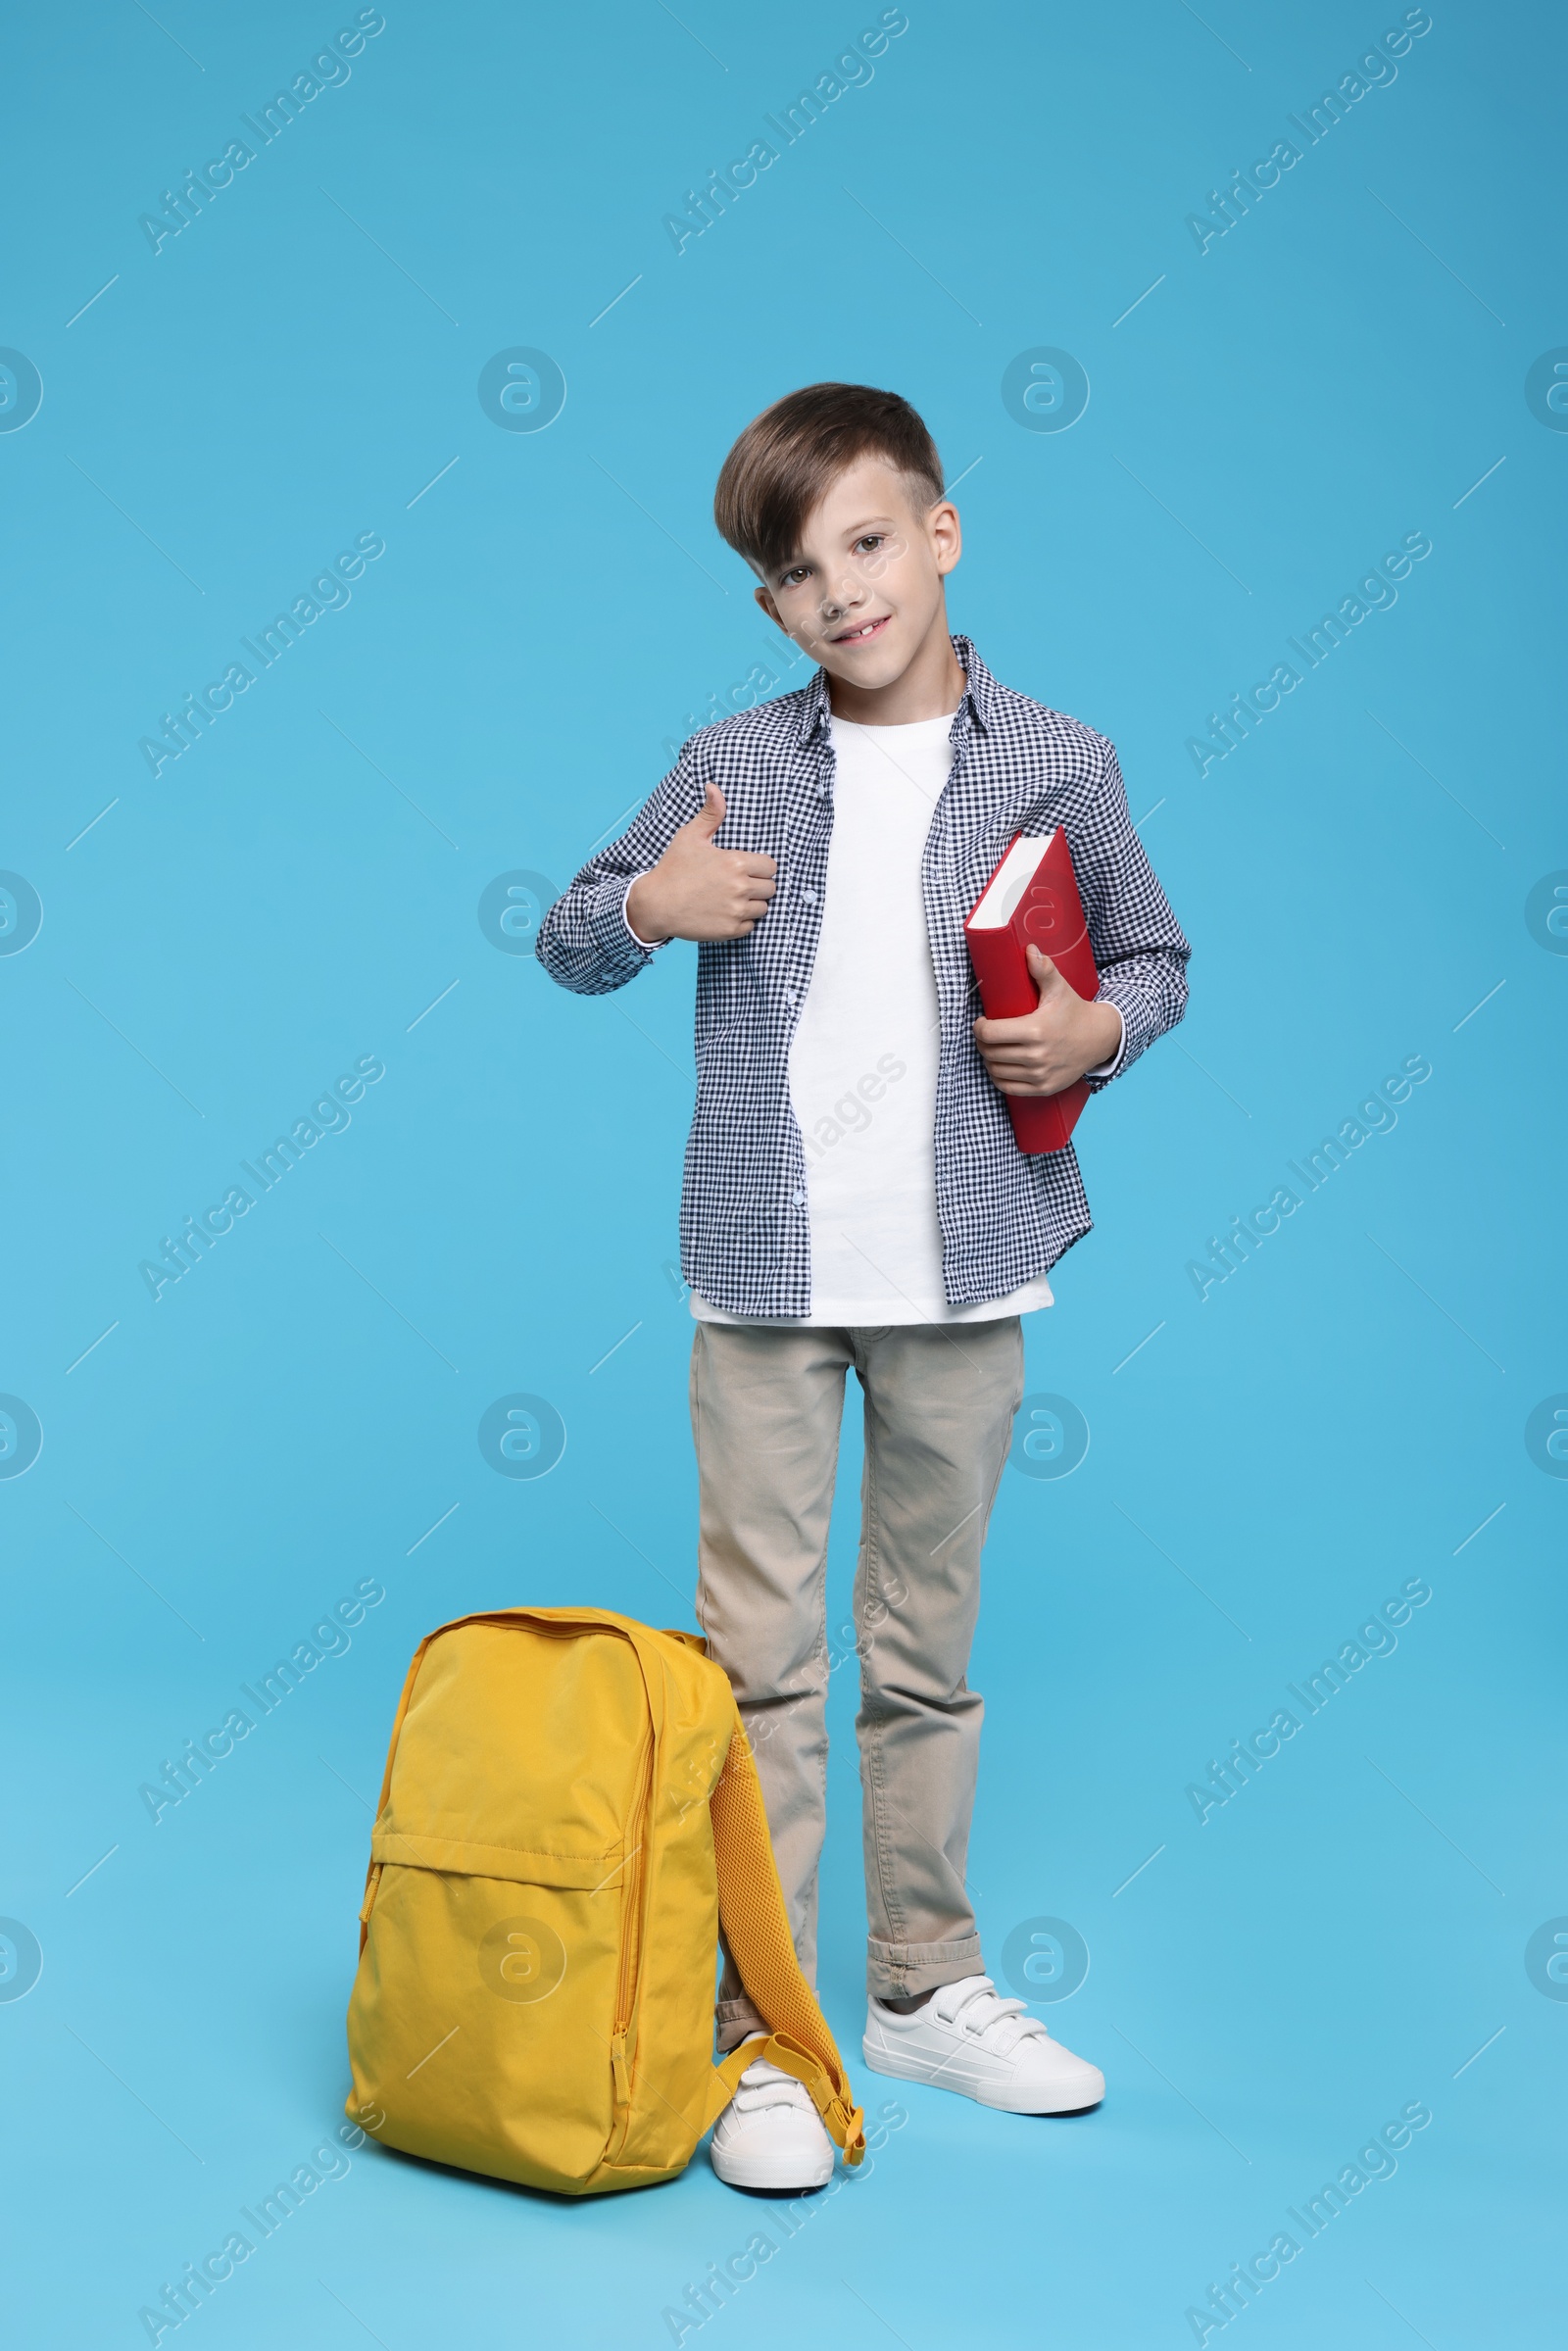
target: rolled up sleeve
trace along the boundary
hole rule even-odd
[[[1115,1053],[1100,1064],[1086,1071],[1085,1076],[1091,1080],[1100,1079],[1107,1080],[1118,1073],[1126,1050],[1127,1030],[1125,1019],[1117,1008],[1120,1025],[1118,1045]],[[1112,1002],[1102,993],[1096,1001]]]

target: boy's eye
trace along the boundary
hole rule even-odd
[[[873,533],[864,536],[857,542],[856,552],[871,551],[881,545],[885,534]]]
[[[779,583],[782,588],[800,584],[808,575],[807,566],[796,566],[785,573]]]

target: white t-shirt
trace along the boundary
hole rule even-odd
[[[693,1293],[693,1315],[720,1322],[778,1320],[809,1327],[972,1322],[1021,1313],[1053,1303],[1044,1273],[1005,1298],[955,1308],[945,1298],[936,1194],[934,1132],[940,1043],[939,1007],[920,881],[922,850],[952,763],[951,715],[904,725],[864,727],[834,717],[830,721],[837,768],[824,906],[811,982],[792,1039],[788,1080],[807,1163],[812,1303],[808,1317],[742,1317],[716,1308]]]

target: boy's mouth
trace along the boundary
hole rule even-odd
[[[836,645],[848,645],[867,642],[874,638],[891,620],[892,614],[885,614],[834,636],[830,641]]]

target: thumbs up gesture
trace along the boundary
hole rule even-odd
[[[1121,1042],[1121,1016],[1112,1004],[1082,1000],[1048,956],[1032,944],[1026,949],[1029,971],[1039,990],[1039,1003],[1034,1012],[1005,1020],[977,1019],[972,1026],[976,1044],[992,1080],[1004,1094],[1042,1096],[1057,1093],[1116,1053]]]
[[[652,946],[674,936],[702,942],[748,937],[765,912],[776,888],[776,861],[768,856],[717,849],[713,840],[726,815],[725,800],[716,785],[709,784],[704,809],[677,831],[658,864],[635,881],[626,901],[626,916],[639,939]]]

